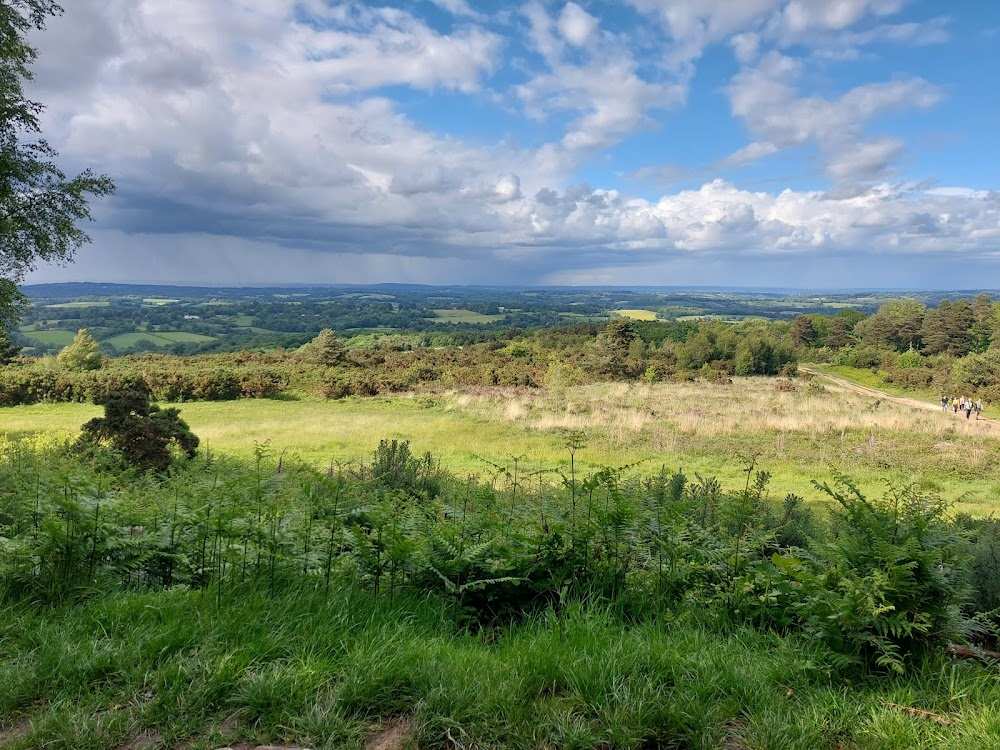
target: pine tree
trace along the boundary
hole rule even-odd
[[[327,367],[331,367],[343,360],[345,353],[343,343],[332,329],[323,329],[306,347],[308,358],[312,361]]]
[[[816,339],[817,335],[815,327],[811,318],[806,315],[800,315],[795,318],[792,324],[789,334],[792,341],[795,345],[806,347],[811,346]]]
[[[127,464],[148,470],[165,471],[170,465],[172,458],[171,447],[176,446],[189,460],[195,456],[200,441],[181,417],[177,408],[162,409],[151,401],[151,393],[145,383],[138,381],[108,395],[98,402],[106,409],[104,417],[94,418],[82,426],[81,445],[104,444],[118,451]]]
[[[825,345],[834,349],[839,349],[852,343],[852,331],[846,319],[837,315],[830,322],[825,340]]]

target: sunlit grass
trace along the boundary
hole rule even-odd
[[[720,633],[690,617],[626,626],[600,609],[573,609],[556,619],[531,621],[488,639],[458,630],[432,598],[375,597],[345,587],[325,597],[304,587],[267,597],[245,590],[221,599],[181,590],[104,597],[56,610],[5,609],[0,627],[0,728],[16,731],[6,748],[184,748],[251,747],[265,743],[320,748],[358,748],[393,719],[406,719],[415,746],[501,748],[673,747],[706,750],[748,748],[894,750],[931,747],[946,750],[998,747],[1000,740],[997,683],[988,670],[936,660],[911,678],[862,678],[849,682],[827,672],[808,644],[739,627]]]
[[[771,493],[779,498],[792,491],[809,499],[823,499],[811,480],[828,481],[835,470],[851,475],[869,492],[880,494],[886,481],[915,482],[956,502],[956,509],[982,515],[995,511],[1000,493],[1000,443],[993,425],[880,400],[828,385],[810,387],[799,381],[794,391],[778,391],[776,379],[737,379],[730,385],[706,383],[600,384],[555,391],[483,388],[338,401],[252,400],[186,403],[177,405],[205,447],[217,452],[249,455],[255,443],[270,441],[273,448],[321,465],[366,459],[382,439],[409,440],[415,452],[430,451],[448,469],[459,474],[484,474],[517,458],[532,469],[567,467],[566,430],[583,430],[588,446],[577,453],[577,466],[586,471],[600,466],[634,464],[638,473],[654,473],[663,465],[689,474],[715,475],[730,489],[745,481],[748,461],[772,473]],[[101,410],[87,404],[53,404],[0,409],[0,432],[15,434],[54,430],[74,430]]]
[[[657,319],[657,314],[653,311],[641,309],[620,309],[613,311],[617,314],[631,319],[652,321]]]

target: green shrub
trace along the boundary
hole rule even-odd
[[[120,454],[127,464],[146,470],[166,471],[172,460],[171,448],[177,448],[189,459],[194,457],[199,441],[179,415],[179,410],[175,408],[161,409],[150,401],[150,392],[143,382],[139,381],[103,396],[96,401],[105,408],[105,416],[94,418],[83,425],[80,440],[81,447],[90,448],[100,445],[107,445]]]

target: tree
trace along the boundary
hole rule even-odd
[[[816,339],[817,333],[812,319],[806,315],[798,315],[793,322],[789,334],[793,343],[799,346],[807,347],[811,346]]]
[[[825,345],[833,349],[839,349],[852,343],[852,333],[851,328],[848,322],[844,317],[836,316],[830,321],[825,340]]]
[[[973,347],[973,340],[969,330],[974,322],[973,310],[967,300],[960,299],[953,302],[942,300],[937,308],[928,310],[925,316],[920,335],[924,345],[924,351],[928,354],[936,354],[946,352],[955,356],[965,356]]]
[[[37,55],[25,38],[30,31],[43,29],[47,18],[62,14],[62,8],[52,0],[4,0],[0,5],[0,282],[0,312],[10,307],[17,283],[40,262],[68,263],[76,250],[90,239],[76,224],[91,218],[87,196],[107,196],[115,190],[109,177],[96,175],[89,169],[70,179],[54,162],[58,154],[45,140],[37,137],[41,131],[39,119],[44,106],[25,97],[24,84],[32,79],[30,67]]]
[[[781,363],[777,352],[773,344],[763,335],[757,332],[751,332],[738,345],[735,357],[735,371],[737,375],[772,375],[777,373]]]
[[[874,315],[857,323],[854,328],[854,333],[864,344],[881,348],[891,348],[901,352],[913,348],[920,349],[920,332],[926,308],[924,304],[915,299],[902,299],[885,302]]]
[[[994,306],[990,297],[985,294],[978,294],[972,304],[974,322],[969,332],[973,339],[973,347],[976,352],[985,352],[989,347],[994,334]]]
[[[637,341],[642,344],[632,320],[624,317],[615,317],[610,320],[591,346],[588,358],[588,366],[594,373],[620,378],[626,377],[630,374],[629,359],[633,343]],[[634,354],[641,357],[642,348]]]
[[[8,364],[17,358],[20,352],[21,348],[13,339],[8,331],[0,329],[0,365]]]
[[[73,342],[60,351],[57,357],[58,362],[69,370],[80,371],[101,369],[102,363],[102,358],[99,352],[99,343],[89,333],[86,328],[79,330]]]
[[[312,341],[305,345],[306,352],[309,360],[327,367],[331,367],[342,361],[345,352],[343,344],[335,332],[331,329],[323,329]]]
[[[151,402],[151,393],[147,385],[140,380],[110,394],[98,401],[105,408],[105,415],[89,421],[82,426],[81,445],[87,447],[97,444],[105,444],[118,451],[128,464],[147,470],[166,471],[172,460],[171,448],[175,446],[190,460],[196,455],[199,439],[179,416],[179,410],[175,408],[162,409]]]

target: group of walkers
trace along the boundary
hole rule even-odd
[[[982,404],[981,400],[974,400],[969,397],[948,396],[947,394],[942,394],[941,401],[942,411],[947,412],[950,405],[956,415],[960,411],[965,413],[966,419],[970,418],[972,413],[975,412],[978,421],[982,412]]]

